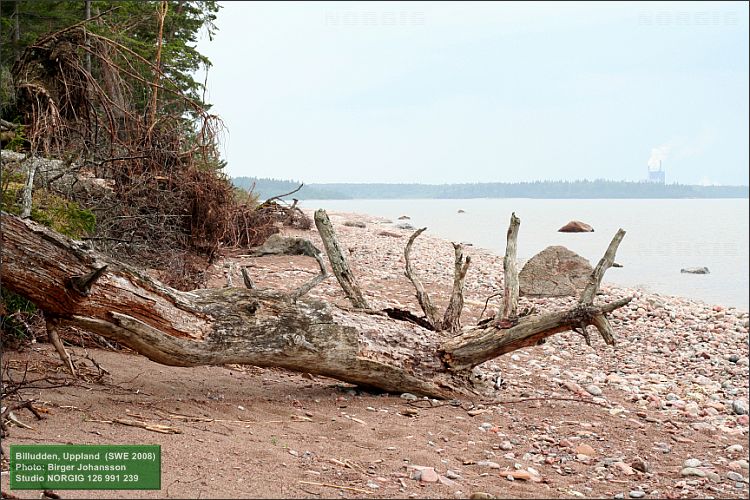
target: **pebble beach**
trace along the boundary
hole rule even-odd
[[[672,495],[748,496],[748,311],[608,284],[606,274],[599,300],[606,301],[632,295],[633,301],[610,316],[617,344],[612,348],[592,333],[592,347],[587,346],[580,334],[568,331],[548,338],[546,344],[520,350],[481,365],[488,379],[499,384],[498,395],[531,398],[585,397],[607,406],[608,414],[631,425],[634,435],[649,427],[649,442],[645,444],[634,438],[634,449],[611,450],[594,458],[578,452],[578,458],[591,463],[595,480],[606,481],[635,474],[632,454],[650,452],[669,455],[675,443],[693,443],[695,434],[709,435],[717,445],[713,450],[696,449],[687,456],[674,457],[674,475],[667,483]],[[374,308],[399,306],[421,314],[410,283],[404,276],[403,248],[414,230],[406,226],[408,220],[390,220],[352,213],[330,213],[330,217],[342,246],[348,251],[351,264],[367,299]],[[453,248],[449,242],[429,235],[429,230],[416,240],[412,253],[413,262],[426,288],[440,307],[444,307],[452,283]],[[476,323],[488,298],[502,289],[502,256],[466,244],[465,251],[472,259],[465,286],[466,309],[462,318],[463,325]],[[259,264],[250,269],[257,279],[282,288],[307,280],[316,271],[313,259],[278,257],[287,260],[289,265],[265,269]],[[520,297],[520,307],[535,307],[539,312],[564,309],[575,302],[575,297],[538,298]],[[344,303],[345,299],[333,277],[311,291],[310,296]],[[551,462],[542,444],[534,451],[515,457],[533,466]],[[575,441],[561,439],[551,425],[534,435],[533,439],[548,439],[575,449]],[[322,249],[317,230],[305,231],[285,230],[286,234],[307,238]],[[489,299],[487,311],[499,305],[500,296]],[[573,421],[585,424],[585,413]],[[564,464],[553,466],[563,472]],[[637,488],[631,498],[639,498]]]

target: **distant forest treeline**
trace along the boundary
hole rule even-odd
[[[435,185],[431,184],[389,184],[385,183],[365,184],[343,183],[317,184],[305,184],[302,189],[291,196],[300,199],[417,199],[520,198],[549,198],[554,199],[621,198],[748,198],[749,186],[707,186],[672,184],[662,185],[657,183],[598,180],[578,180],[574,181],[542,181],[511,183],[476,183]],[[253,188],[261,200],[292,191],[300,185],[301,181],[246,177],[231,178],[235,186],[247,189]]]

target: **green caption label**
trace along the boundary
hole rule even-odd
[[[159,445],[10,445],[10,489],[108,490],[123,489],[144,490],[161,489],[161,454]]]

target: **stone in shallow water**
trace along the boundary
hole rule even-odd
[[[682,273],[695,274],[710,274],[710,272],[708,268],[704,266],[705,267],[699,267],[683,268],[679,271]]]
[[[593,227],[586,223],[576,220],[572,220],[560,228],[557,232],[566,232],[570,233],[585,232],[594,232]]]

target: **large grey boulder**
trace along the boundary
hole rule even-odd
[[[519,274],[519,286],[521,295],[534,296],[574,296],[579,294],[587,284],[593,270],[588,260],[563,246],[550,246],[531,258],[523,267]]]

